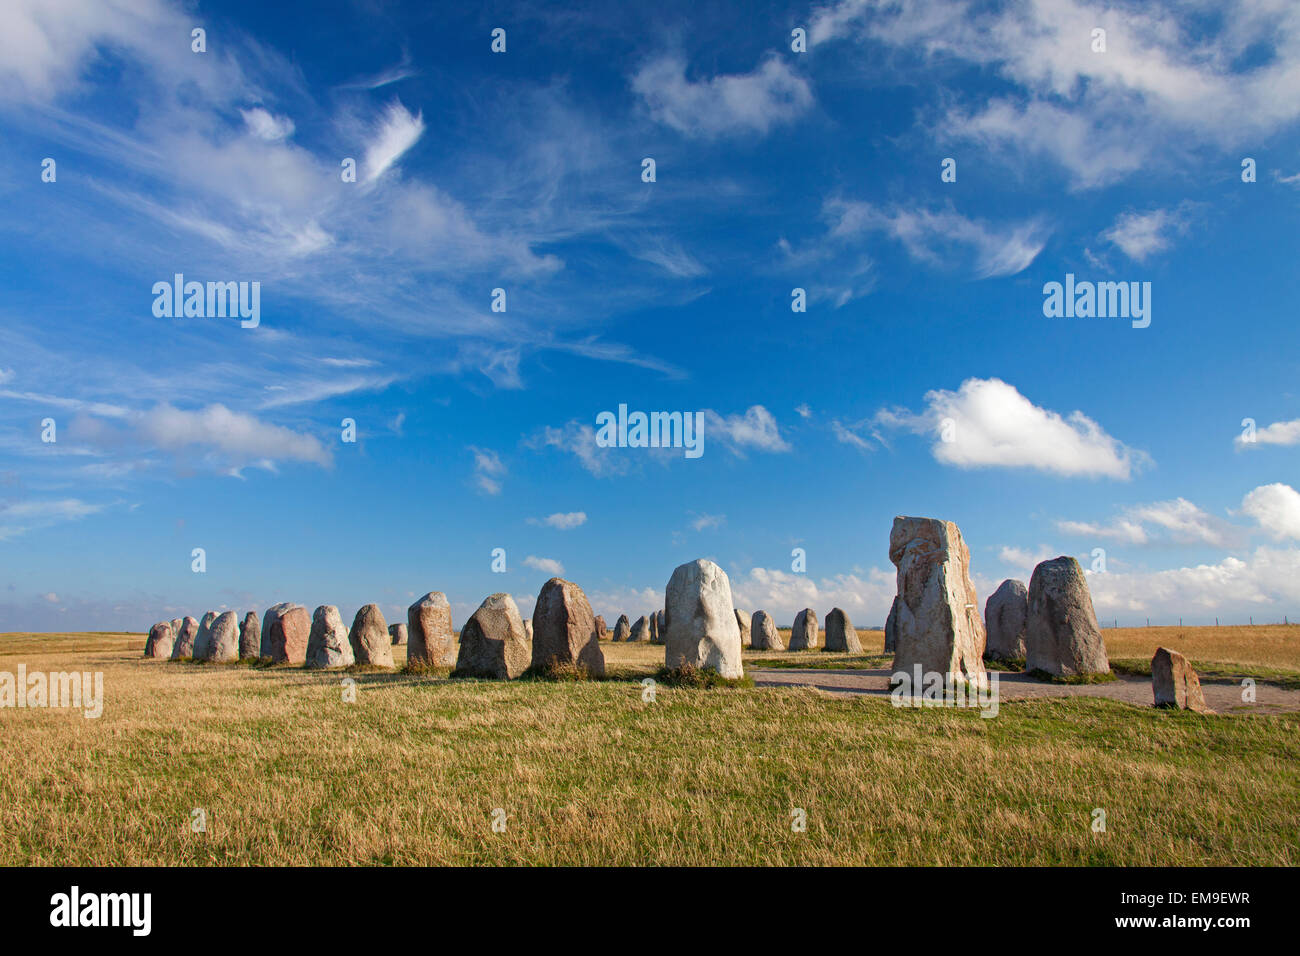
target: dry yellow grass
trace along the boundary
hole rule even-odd
[[[144,636],[0,637],[0,670],[102,670],[107,702],[99,720],[57,710],[0,710],[0,864],[972,864],[1299,864],[1300,716],[1208,718],[1083,699],[1004,703],[996,720],[968,711],[894,710],[884,700],[834,697],[807,690],[658,688],[655,702],[645,702],[636,680],[577,683],[473,682],[380,673],[356,674],[357,702],[342,701],[341,674],[139,660]],[[633,676],[662,662],[661,646],[605,645],[612,667]],[[207,833],[190,831],[192,809],[207,811]],[[1091,832],[1092,810],[1106,810],[1107,832]],[[807,811],[807,833],[791,830],[794,809]],[[505,833],[491,828],[496,808],[507,813]]]

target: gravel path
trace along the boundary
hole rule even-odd
[[[1058,684],[1039,682],[1019,672],[996,672],[999,676],[999,698],[1004,701],[1035,697],[1064,696],[1090,696],[1107,698],[1145,707],[1154,704],[1150,678],[1121,676],[1117,681],[1100,684]],[[748,671],[758,686],[805,686],[831,692],[889,696],[889,671],[884,669],[836,670],[753,668]],[[1300,712],[1300,690],[1290,690],[1263,683],[1256,685],[1256,703],[1242,703],[1240,683],[1202,681],[1202,689],[1208,705],[1221,714]]]

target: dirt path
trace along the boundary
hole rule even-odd
[[[1039,682],[1021,673],[997,672],[999,676],[999,694],[1002,701],[1048,696],[1091,696],[1107,698],[1145,707],[1153,706],[1153,699],[1150,678],[1122,677],[1111,683],[1076,685]],[[748,671],[759,686],[807,686],[831,692],[889,696],[889,671],[884,669],[856,670],[836,670],[753,668]],[[1208,705],[1221,714],[1300,712],[1300,690],[1290,690],[1262,683],[1256,685],[1256,703],[1242,703],[1240,684],[1235,682],[1202,682],[1202,689]]]

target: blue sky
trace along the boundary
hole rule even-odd
[[[527,614],[540,584],[562,569],[607,617],[651,611],[678,563],[709,556],[729,572],[737,605],[788,621],[798,608],[843,606],[861,626],[882,624],[895,586],[886,543],[894,514],[943,516],[962,527],[980,595],[1057,553],[1106,562],[1090,579],[1099,617],[1124,623],[1296,618],[1300,611],[1300,396],[1295,325],[1300,164],[1300,9],[1289,3],[1090,4],[1069,2],[570,5],[329,3],[307,15],[268,3],[10,2],[0,61],[0,630],[127,629],[207,608],[262,609],[283,599],[353,611],[374,600],[393,621],[426,590],[446,591],[459,625],[489,592],[510,591]],[[178,273],[191,280],[260,282],[261,320],[155,317],[153,285]],[[619,408],[703,414],[704,452],[595,446],[596,415]],[[1045,317],[1043,286],[1076,279],[1151,283],[1151,320]],[[792,312],[792,289],[806,289],[807,312]],[[492,549],[505,548],[507,572],[492,572]],[[956,160],[956,182],[941,181],[943,159]],[[204,548],[206,572],[192,572],[192,549]],[[506,30],[506,52],[490,51],[496,27]],[[806,572],[792,570],[792,548],[806,551]]]

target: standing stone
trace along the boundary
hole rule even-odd
[[[806,608],[796,613],[792,629],[789,650],[811,650],[816,648],[818,644],[818,619],[815,611],[810,608]]]
[[[144,654],[145,658],[170,659],[176,638],[176,633],[171,623],[165,621],[154,624],[151,628],[145,645]]]
[[[1070,676],[1109,672],[1109,663],[1101,631],[1098,625],[1085,576],[1076,559],[1069,555],[1042,562],[1033,570],[1028,593],[1028,616],[1026,628],[1026,671],[1040,670],[1054,676]]]
[[[884,628],[884,652],[889,654],[897,651],[897,627],[899,599],[897,594],[893,600]]]
[[[595,631],[597,640],[605,640],[609,637],[607,626],[603,616],[597,615],[594,620]]]
[[[632,626],[628,640],[631,642],[648,642],[650,639],[649,631],[650,627],[649,619],[643,614]]]
[[[347,629],[336,606],[319,606],[314,612],[304,662],[306,668],[321,669],[351,666],[355,661]]]
[[[923,675],[936,674],[967,680],[983,687],[988,680],[981,661],[985,644],[984,626],[977,606],[977,596],[969,571],[969,551],[955,523],[932,518],[896,517],[891,531],[889,557],[897,569],[897,603],[896,648],[892,671],[913,675],[918,664]]]
[[[210,652],[211,636],[211,627],[217,616],[216,612],[210,611],[204,614],[200,621],[197,633],[194,640],[193,655],[193,660],[207,660]]]
[[[649,615],[648,622],[649,639],[651,643],[660,643],[660,638],[658,628],[658,616],[657,612],[653,612]]]
[[[751,620],[751,649],[760,650],[785,650],[785,646],[774,620],[766,611],[760,610],[754,613]]]
[[[572,582],[556,577],[546,582],[538,596],[533,613],[532,666],[541,669],[555,664],[576,666],[594,677],[603,677],[605,673],[604,656],[594,636],[594,615],[584,591]]]
[[[226,611],[214,618],[209,627],[204,660],[216,662],[232,662],[239,659],[239,621],[235,611]]]
[[[1198,676],[1187,658],[1179,652],[1159,647],[1152,659],[1151,668],[1154,701],[1155,707],[1168,707],[1191,710],[1201,713],[1214,713],[1205,702]]]
[[[531,618],[524,619],[525,630],[530,644],[533,639],[533,626]]]
[[[424,664],[435,667],[454,667],[457,652],[449,602],[443,592],[430,592],[408,608],[408,662]]]
[[[198,621],[189,615],[182,619],[182,623],[172,649],[171,660],[187,660],[192,658],[199,625]]]
[[[985,617],[987,640],[984,656],[985,660],[1008,660],[1026,657],[1026,630],[1028,611],[1028,592],[1024,583],[1018,580],[1009,579],[1003,581],[987,601],[985,607]]]
[[[407,644],[408,626],[406,623],[396,623],[391,625],[388,628],[392,646],[400,646]]]
[[[655,617],[657,624],[657,632],[660,637],[660,642],[663,643],[666,633],[667,618],[666,617],[666,611],[661,609],[655,612]]]
[[[456,670],[457,675],[495,679],[515,679],[529,668],[532,658],[532,647],[516,604],[508,593],[497,593],[487,597],[462,628]]]
[[[751,644],[751,631],[750,616],[739,609],[733,609],[735,618],[740,632],[742,648]]]
[[[392,640],[382,612],[377,604],[367,604],[358,610],[354,618],[354,622],[348,636],[353,657],[356,663],[390,668],[394,666],[392,651]]]
[[[856,632],[846,612],[839,608],[833,608],[825,617],[825,651],[837,651],[858,654],[862,653],[862,648]]]
[[[261,657],[270,658],[273,663],[304,664],[312,621],[305,607],[297,604],[285,602],[273,606],[264,613],[261,637]]]
[[[613,633],[612,641],[617,642],[625,642],[629,639],[631,631],[629,621],[626,614],[621,614],[616,623],[615,629]]]
[[[261,643],[261,628],[259,620],[255,612],[250,611],[245,616],[240,628],[239,641],[239,658],[244,659],[255,659],[260,655]]]
[[[733,599],[728,576],[717,564],[705,559],[699,559],[676,567],[666,587],[664,618],[666,627],[665,646],[665,666],[671,670],[686,667],[716,671],[722,678],[735,679],[743,676],[740,633],[735,617]]]
[[[178,636],[180,633],[184,618],[172,619],[171,624],[174,636]]]

